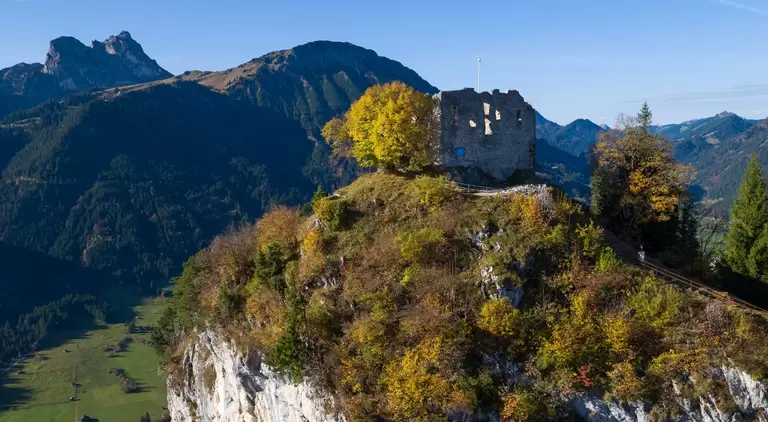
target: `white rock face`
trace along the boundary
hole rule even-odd
[[[186,350],[183,362],[185,377],[180,388],[174,386],[173,380],[169,380],[168,402],[173,422],[207,422],[344,422],[344,418],[329,413],[325,409],[332,399],[313,388],[305,382],[295,385],[290,380],[275,373],[258,358],[252,359],[239,353],[234,346],[228,343],[219,335],[211,331],[199,333],[195,342]]]
[[[258,358],[250,359],[239,352],[219,335],[209,330],[198,334],[196,341],[189,346],[184,357],[185,377],[180,388],[169,382],[169,408],[174,422],[345,422],[344,417],[332,414],[326,410],[333,399],[304,382],[295,386],[290,380],[275,373]],[[690,402],[681,396],[679,400],[683,415],[673,422],[737,422],[751,420],[768,422],[768,393],[765,385],[755,380],[745,372],[730,366],[724,366],[713,371],[711,375],[726,382],[735,410],[720,409],[713,395]],[[572,411],[587,421],[604,422],[650,422],[649,407],[644,403],[621,404],[586,395],[570,399]],[[501,355],[484,364],[518,382],[523,382],[520,365],[508,362]],[[451,421],[478,421],[498,422],[498,414],[478,415],[456,414],[449,417]]]
[[[724,366],[713,371],[711,376],[723,379],[728,386],[730,396],[736,408],[735,412],[719,408],[714,396],[710,395],[693,402],[681,397],[678,401],[685,415],[679,418],[674,422],[737,422],[751,420],[767,422],[766,415],[768,411],[768,396],[765,385],[753,379],[749,374],[736,368]],[[606,401],[595,397],[583,396],[571,399],[571,407],[578,415],[588,421],[611,422],[650,422],[648,407],[640,403],[625,405]]]

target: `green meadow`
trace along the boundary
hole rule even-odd
[[[86,415],[104,422],[135,422],[148,411],[153,420],[160,417],[166,404],[166,388],[158,371],[159,360],[153,348],[141,340],[148,341],[152,333],[146,328],[155,326],[166,304],[166,298],[143,299],[140,305],[133,307],[138,332],[129,334],[125,324],[99,325],[87,331],[62,331],[55,336],[61,340],[51,342],[55,347],[39,351],[27,358],[0,377],[0,422],[26,422],[31,421],[72,422],[76,416]],[[119,377],[108,373],[111,368],[123,370],[127,376],[135,380],[140,390],[134,393],[124,393],[121,389]],[[134,339],[127,342],[124,350],[117,353],[108,352],[104,349],[124,339],[127,335]],[[76,376],[79,386],[79,401],[69,401],[74,395],[73,382]],[[0,374],[7,369],[3,365]]]

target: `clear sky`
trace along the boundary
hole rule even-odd
[[[482,57],[482,89],[517,89],[542,115],[563,125],[579,117],[610,125],[618,112],[635,113],[644,99],[652,106],[656,123],[667,123],[707,116],[726,110],[751,118],[766,118],[768,109],[768,0],[501,0],[493,1],[415,0],[364,1],[272,0],[151,0],[114,1],[94,0],[0,0],[0,69],[22,61],[43,62],[49,40],[62,35],[72,35],[87,44],[127,29],[151,57],[174,74],[193,69],[218,70],[233,67],[270,51],[320,39],[347,41],[373,49],[412,68],[441,90],[476,86],[477,57]]]

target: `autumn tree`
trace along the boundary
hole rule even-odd
[[[638,117],[625,120],[618,131],[612,131],[601,134],[599,142],[594,148],[596,164],[593,181],[593,185],[599,185],[600,216],[613,220],[617,219],[635,230],[639,224],[668,221],[678,211],[681,201],[687,197],[687,188],[696,174],[691,166],[677,163],[672,156],[670,144],[658,135],[651,135],[645,128],[650,121],[650,110],[643,110]],[[602,214],[608,210],[613,210],[614,215]],[[617,203],[607,204],[606,200]]]
[[[738,195],[731,208],[731,217],[730,228],[725,240],[724,260],[734,272],[750,277],[768,281],[768,227],[768,194],[765,177],[757,156],[753,155],[749,162],[745,171]]]
[[[435,102],[431,96],[417,92],[412,88],[399,81],[369,88],[350,108],[343,116],[332,120],[323,127],[322,134],[332,147],[336,155],[355,158],[360,165],[367,167],[377,167],[390,170],[403,170],[418,171],[429,164],[428,147],[436,128],[434,113]]]

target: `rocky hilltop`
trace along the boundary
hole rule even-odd
[[[275,208],[254,225],[220,236],[188,262],[175,290],[173,302],[153,335],[168,369],[169,410],[180,421],[458,421],[545,420],[636,421],[725,421],[760,420],[768,405],[765,383],[768,332],[761,317],[671,285],[623,263],[602,242],[602,232],[562,193],[544,186],[523,185],[495,197],[471,196],[442,178],[368,174],[333,195],[313,200],[314,216],[287,208]]]
[[[214,331],[200,332],[185,350],[184,361],[186,369],[184,384],[169,384],[169,408],[174,421],[249,422],[265,421],[276,422],[346,422],[346,417],[328,411],[334,404],[333,396],[307,382],[294,383],[291,379],[276,372],[258,356],[244,354],[238,351],[237,345],[229,342]],[[712,369],[712,374],[722,385],[726,400],[709,394],[691,401],[682,394],[677,396],[681,414],[669,421],[680,422],[738,422],[768,411],[768,390],[766,385],[753,379],[748,373],[732,367],[725,366]],[[569,405],[571,416],[594,422],[652,422],[649,405],[642,403],[623,404],[593,395],[583,394],[571,398]],[[452,420],[458,422],[498,422],[502,420],[498,414],[456,415]]]
[[[31,64],[22,63],[0,70],[0,117],[12,111],[32,106],[43,101],[70,93],[95,88],[102,88],[141,83],[167,78],[173,76],[145,53],[139,43],[134,40],[128,32],[124,31],[117,35],[111,36],[104,41],[93,41],[89,47],[72,37],[60,37],[50,42],[49,50],[44,64],[35,63]]]

